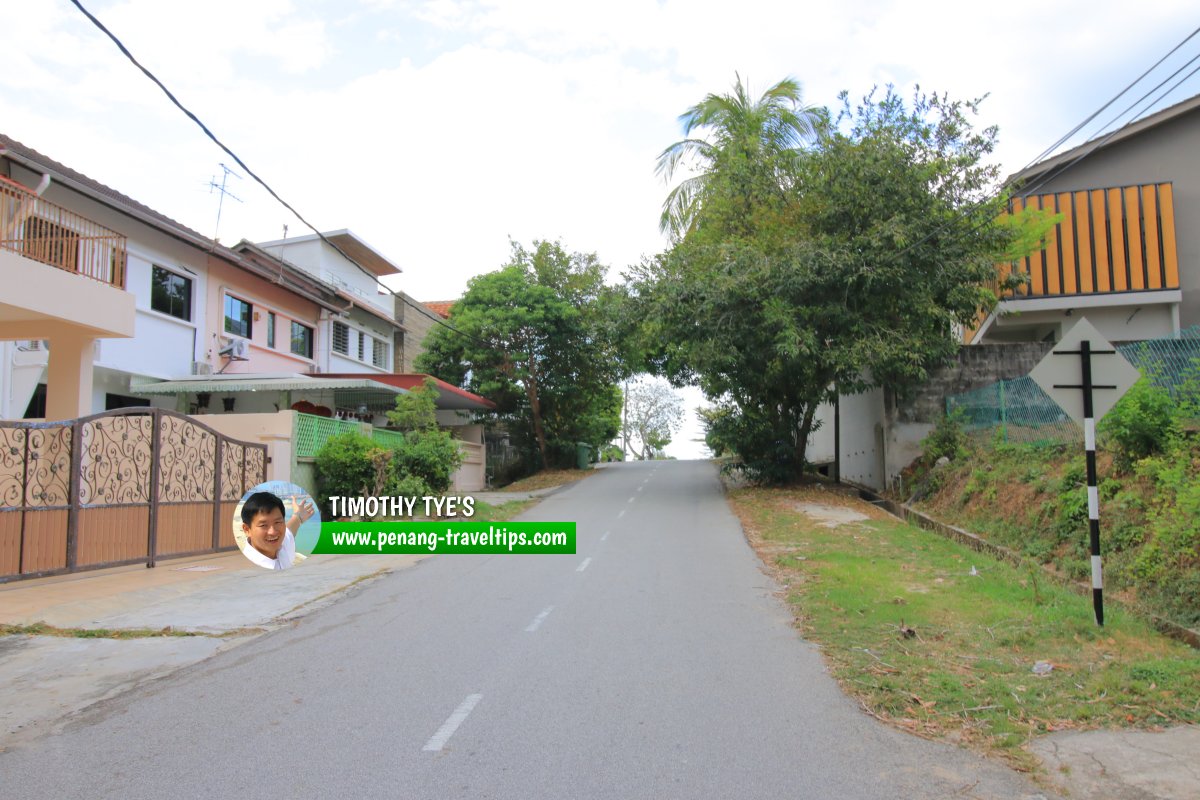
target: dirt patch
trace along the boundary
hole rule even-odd
[[[1200,751],[1200,726],[1186,725],[1159,731],[1098,731],[1057,733],[1034,741],[1030,749],[1045,762],[1050,780],[1074,798],[1104,798],[1108,800],[1140,800],[1144,798],[1159,798],[1163,800],[1183,800],[1200,796],[1200,772],[1194,768],[1195,754]]]
[[[832,528],[869,520],[869,516],[847,506],[838,506],[809,502],[796,502],[792,504],[793,508],[814,520],[823,527]]]

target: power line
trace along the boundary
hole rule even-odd
[[[394,297],[399,297],[407,305],[445,328],[474,341],[490,349],[495,349],[495,345],[458,329],[448,323],[439,316],[410,299],[404,293],[398,294],[327,237],[273,190],[270,186],[243,162],[241,158],[220,140],[193,112],[183,105],[171,91],[147,68],[140,63],[118,37],[82,5],[81,0],[71,0],[72,4],[76,7],[102,32],[115,44],[125,57],[163,92],[172,103],[201,129],[205,135],[227,154],[272,197],[295,216],[299,221],[315,233],[320,239]]]
[[[1200,32],[1199,26],[1190,33],[1137,79],[1124,88],[1082,122],[1026,166],[1021,173],[1058,147],[1115,102]],[[1020,195],[1027,196],[1050,180],[1077,164],[1107,142],[1123,128],[1117,128],[1071,162],[1051,174]],[[1099,130],[1103,131],[1130,111],[1163,85],[1200,58],[1198,54],[1142,96]],[[986,209],[987,205],[999,197],[1002,192],[1002,188],[991,193],[964,211],[957,212],[956,216],[968,219]],[[954,222],[943,225],[898,252],[895,257],[898,259],[937,236],[949,231]],[[1147,108],[1151,108],[1195,73],[1194,69],[1173,87],[1154,100]],[[969,236],[989,223],[990,218],[985,218],[982,222],[975,224],[961,235]]]
[[[1136,121],[1165,97],[1196,73],[1195,69],[1155,99],[1127,123],[1114,129],[1101,139],[1093,139],[1094,145],[1068,163],[1051,171],[1030,188],[1019,193],[1023,198],[1031,195],[1036,190],[1077,164],[1086,157],[1102,147],[1124,128]],[[1102,127],[1098,134],[1120,121],[1127,114],[1139,105],[1148,97],[1189,66],[1200,59],[1200,52],[1145,93]]]
[[[1100,114],[1146,77],[1200,32],[1199,26],[1157,61],[1150,67],[1102,106],[1073,128],[1066,134],[1025,165],[1019,172],[1023,171],[1047,157],[1077,133]]]

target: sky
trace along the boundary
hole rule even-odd
[[[909,95],[915,86],[965,100],[986,95],[978,124],[1000,126],[997,159],[1005,174],[1017,171],[1132,81],[1200,24],[1194,0],[1066,0],[1032,4],[855,0],[826,4],[709,0],[244,0],[82,0],[86,6],[242,160],[320,230],[351,229],[404,271],[390,284],[424,301],[460,297],[471,277],[501,267],[513,241],[558,240],[569,250],[596,253],[618,281],[622,269],[666,248],[656,223],[667,188],[653,172],[657,154],[682,136],[677,116],[708,94],[728,91],[739,73],[755,95],[787,75],[800,81],[807,105],[832,107],[843,89],[856,98],[889,83]],[[0,132],[226,244],[310,233],[173,106],[68,0],[37,0],[5,8],[5,69],[0,70]],[[1200,52],[1199,35],[1159,68],[1139,92],[1115,104],[1067,146],[1093,134],[1149,88]],[[691,416],[668,453],[699,456],[699,428]],[[241,202],[226,199],[217,225],[221,163],[236,169],[225,185]],[[1200,93],[1200,75],[1195,75],[1154,108]],[[699,393],[688,391],[688,407],[698,405]]]

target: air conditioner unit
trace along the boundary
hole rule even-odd
[[[223,348],[219,351],[220,355],[226,356],[233,360],[248,360],[249,354],[249,346],[247,340],[238,338],[231,341],[230,344]]]
[[[207,362],[192,362],[191,369],[191,375],[212,375],[212,365]]]

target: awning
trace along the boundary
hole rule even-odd
[[[130,390],[131,394],[146,396],[155,395],[189,395],[203,393],[222,395],[258,392],[290,392],[289,402],[310,399],[321,393],[332,393],[333,402],[338,406],[355,408],[364,405],[371,411],[380,412],[394,409],[396,395],[407,393],[405,389],[365,378],[328,378],[297,375],[258,377],[230,375],[226,376],[203,376],[160,382],[132,384]]]

